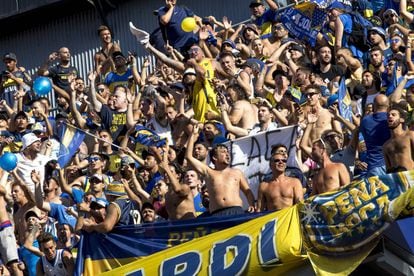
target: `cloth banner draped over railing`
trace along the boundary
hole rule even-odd
[[[261,275],[273,275],[297,270],[307,264],[308,257],[314,269],[319,275],[348,275],[366,258],[388,225],[400,216],[413,216],[412,203],[414,199],[414,170],[356,181],[336,192],[318,195],[292,207],[262,216],[248,215],[233,217],[207,218],[142,226],[117,228],[110,234],[85,233],[79,249],[78,260],[78,274],[93,275],[108,271],[108,275],[173,275],[177,273],[184,275],[234,275],[238,274]],[[144,251],[154,253],[146,257],[142,257]],[[167,245],[179,245],[167,249]],[[141,256],[140,260],[132,261]]]

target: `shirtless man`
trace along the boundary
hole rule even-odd
[[[414,168],[414,132],[410,131],[405,128],[405,124],[406,112],[399,107],[395,106],[391,107],[388,113],[388,126],[391,131],[391,138],[383,145],[383,150],[387,173],[410,170]]]
[[[241,189],[249,202],[248,212],[255,212],[255,205],[254,196],[242,171],[229,167],[230,163],[230,156],[227,148],[221,144],[216,145],[212,150],[211,155],[211,160],[215,167],[215,170],[209,167],[192,156],[194,142],[199,131],[199,126],[194,126],[192,135],[190,137],[186,153],[186,157],[190,165],[204,177],[207,187],[210,200],[209,207],[210,215],[217,216],[243,214],[242,201],[239,195]]]
[[[332,114],[328,109],[322,107],[320,102],[321,94],[320,87],[317,85],[311,85],[306,88],[304,93],[307,98],[307,105],[305,110],[305,114],[315,114],[317,117],[317,121],[311,125],[310,141],[314,141],[320,138],[323,132],[328,129],[333,129],[341,133],[341,127],[339,122],[335,120]]]
[[[312,151],[312,159],[316,161],[320,167],[318,173],[313,177],[312,182],[312,195],[320,194],[331,191],[336,191],[341,187],[346,185],[350,183],[350,177],[348,171],[346,167],[343,163],[335,163],[330,160],[331,149],[328,144],[323,141],[321,138],[313,142]]]
[[[0,254],[2,258],[3,263],[7,265],[13,271],[14,275],[23,275],[23,272],[18,268],[19,260],[18,253],[16,245],[16,239],[15,239],[13,227],[6,210],[6,206],[7,204],[5,199],[6,195],[6,190],[4,186],[0,182]],[[1,275],[6,275],[5,273]]]
[[[272,156],[270,160],[270,167],[272,171],[272,179],[268,182],[261,182],[259,186],[258,195],[258,210],[263,211],[274,211],[289,207],[303,200],[303,189],[300,181],[296,178],[289,177],[285,175],[287,160],[286,154],[278,153],[276,151],[276,147],[272,151]]]
[[[252,104],[248,101],[245,93],[239,84],[228,85],[227,92],[232,102],[231,108],[227,105],[227,101],[223,98],[220,104],[220,108],[222,112],[222,116],[226,116],[224,113],[228,114],[227,116],[232,125],[245,129],[252,129],[255,124],[258,123],[258,110],[256,106]],[[221,106],[224,105],[224,108]]]
[[[165,174],[164,178],[169,186],[166,196],[165,200],[166,204],[166,208],[168,215],[169,220],[191,219],[196,218],[196,214],[194,206],[194,197],[189,185],[179,183],[179,179],[178,175],[174,166],[169,166],[168,161],[167,154],[162,154],[161,149],[159,148],[152,148],[152,149],[159,164],[161,169],[163,169]]]
[[[113,53],[117,51],[121,51],[120,46],[116,43],[112,42],[112,35],[110,29],[106,25],[101,25],[98,29],[98,33],[100,37],[101,41],[102,48],[96,53],[94,57],[95,65],[95,71],[99,73],[101,76],[105,76],[109,72],[115,69],[114,63],[111,57]]]

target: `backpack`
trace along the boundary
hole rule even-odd
[[[353,22],[352,23],[352,31],[350,35],[349,36],[349,43],[353,45],[362,51],[368,51],[370,48],[368,41],[368,30],[373,27],[373,24],[367,19],[360,14],[360,13],[354,11],[349,13],[351,16]]]

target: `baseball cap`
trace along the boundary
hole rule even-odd
[[[191,67],[190,67],[186,69],[183,74],[183,77],[188,74],[195,75],[196,75],[195,69]]]
[[[122,157],[121,160],[121,167],[131,164],[135,164],[135,160],[130,156],[128,155],[126,155]]]
[[[253,0],[255,1],[251,1],[249,5],[249,8],[255,7],[261,5],[263,5],[263,2],[260,0]]]
[[[338,101],[338,94],[334,94],[330,96],[327,100],[327,105],[328,107],[332,105],[333,104]]]
[[[395,11],[397,10],[392,9],[388,9],[384,12],[383,16],[385,17],[387,15],[393,14],[397,16],[397,17],[399,16],[397,12]]]
[[[258,31],[257,26],[254,24],[247,24],[243,30],[242,34],[244,34],[245,30],[250,29],[257,35],[259,34]]]
[[[302,53],[304,53],[304,49],[301,45],[297,44],[294,44],[290,46],[289,49],[290,50],[294,50],[298,51]]]
[[[41,218],[41,211],[37,209],[31,209],[25,213],[25,220],[29,219],[29,218],[34,216],[35,217],[39,219]]]
[[[93,175],[90,177],[90,180],[94,179],[98,179],[99,181],[103,181],[103,176],[101,174],[97,174],[97,173]]]
[[[109,204],[107,200],[103,198],[97,198],[90,203],[90,207],[91,209],[95,209],[106,208],[108,204]]]
[[[42,133],[45,132],[43,125],[39,122],[37,122],[33,124],[31,128],[32,132],[36,134]]]
[[[259,64],[252,59],[248,59],[243,65],[242,63],[242,68],[246,66],[250,67],[253,71],[259,71],[260,69]]]
[[[182,82],[176,82],[170,85],[171,88],[175,88],[180,90],[184,90],[185,88]]]
[[[384,29],[380,27],[373,27],[369,29],[369,32],[375,32],[382,36],[385,42],[386,38],[386,33]]]
[[[7,60],[8,59],[12,60],[17,61],[17,58],[15,54],[10,52],[11,53],[6,53],[3,57],[3,61]]]
[[[115,181],[109,184],[108,185],[105,191],[105,195],[119,196],[123,196],[126,195],[125,189],[122,183],[118,181]]]
[[[234,50],[236,48],[236,44],[232,41],[234,40],[228,39],[227,39],[221,43],[223,44],[222,45],[226,44],[230,45]]]
[[[22,150],[24,150],[29,146],[33,144],[33,143],[37,141],[41,141],[41,139],[37,137],[34,133],[27,133],[29,134],[25,134],[22,138]]]
[[[115,59],[118,57],[123,57],[124,58],[126,57],[122,54],[123,53],[119,51],[115,51],[112,55],[112,58]]]

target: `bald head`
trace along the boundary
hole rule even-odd
[[[377,95],[374,100],[374,112],[387,112],[389,105],[389,100],[387,96],[382,94],[378,95]]]

